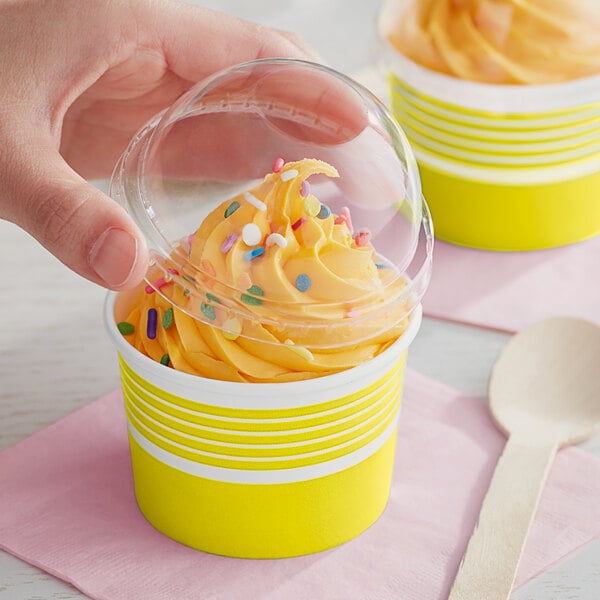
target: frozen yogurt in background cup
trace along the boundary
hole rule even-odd
[[[139,131],[114,170],[110,194],[130,212],[146,236],[153,260],[142,287],[108,296],[104,312],[107,329],[119,353],[137,501],[144,515],[159,531],[189,546],[218,554],[251,558],[295,556],[323,550],[353,538],[379,518],[389,495],[406,352],[420,325],[420,301],[430,278],[433,236],[428,208],[422,198],[418,170],[406,137],[380,102],[357,83],[328,68],[301,61],[269,59],[234,66],[199,83]]]
[[[600,79],[600,4],[588,1],[514,2],[510,0],[470,2],[387,0],[378,18],[379,58],[388,78],[392,111],[410,140],[419,164],[423,190],[432,211],[437,237],[457,244],[493,250],[529,250],[558,246],[586,239],[600,233]]]

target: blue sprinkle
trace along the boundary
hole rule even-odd
[[[299,291],[304,292],[308,290],[311,286],[311,281],[309,276],[305,274],[301,274],[297,276],[295,282],[295,286]]]
[[[244,254],[244,258],[246,261],[250,261],[257,257],[262,255],[265,251],[264,247],[260,247],[252,249]]]
[[[317,214],[317,218],[321,219],[325,219],[329,217],[331,215],[331,211],[330,210],[326,205],[322,204],[319,213]]]
[[[390,267],[384,263],[375,263],[376,268],[381,269],[385,269]]]

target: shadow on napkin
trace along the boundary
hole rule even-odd
[[[311,556],[276,560],[239,560],[201,553],[169,540],[150,526],[138,510],[134,499],[124,414],[120,391],[107,395],[0,454],[0,547],[66,581],[98,600],[185,600],[214,599],[360,599],[445,600],[469,537],[505,438],[492,425],[486,408],[481,402],[410,371],[406,376],[405,398],[400,423],[394,480],[388,505],[381,519],[358,538],[338,548]],[[600,534],[600,461],[577,448],[559,451],[539,506],[516,581],[518,586]]]

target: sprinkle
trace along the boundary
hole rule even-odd
[[[255,305],[257,306],[262,305],[262,300],[253,296],[246,294],[242,294],[241,297],[242,302],[243,302],[249,305]]]
[[[260,229],[255,223],[249,223],[243,226],[242,233],[242,238],[245,244],[249,246],[254,246],[260,243],[262,239],[262,234]]]
[[[179,276],[179,271],[175,269],[171,268],[168,268],[167,271],[170,274],[174,275]]]
[[[184,290],[184,296],[186,296],[190,294],[191,293],[190,289],[186,288]]]
[[[132,324],[128,322],[122,321],[117,324],[117,327],[119,331],[122,335],[130,335],[134,333],[135,331],[135,326]]]
[[[322,206],[319,200],[313,195],[309,195],[304,199],[303,206],[304,211],[311,217],[316,217],[320,213]]]
[[[226,339],[230,340],[234,340],[238,338],[241,333],[242,329],[242,324],[238,319],[234,318],[230,318],[223,322],[222,326],[223,330],[223,335]]]
[[[354,238],[355,244],[359,247],[363,247],[369,245],[371,238],[371,232],[367,229],[361,229],[358,234]]]
[[[355,309],[349,309],[345,314],[345,316],[349,318],[353,318],[359,316],[359,311]]]
[[[314,357],[312,353],[305,347],[295,345],[293,341],[287,338],[283,343],[290,347],[290,349],[300,356],[308,361],[313,361]]]
[[[266,211],[267,207],[265,203],[249,192],[245,192],[244,197],[247,202],[256,208],[261,211]]]
[[[263,289],[259,286],[255,284],[248,288],[247,291],[250,294],[242,294],[241,299],[244,303],[257,306],[262,304],[262,300],[256,296],[264,297],[264,293]]]
[[[308,195],[310,191],[310,185],[308,181],[304,180],[301,185],[301,190],[300,192],[303,197],[309,196]]]
[[[165,312],[163,316],[162,323],[163,328],[166,330],[170,328],[173,322],[173,318],[174,314],[173,312],[173,308],[168,308]]]
[[[201,266],[204,270],[209,276],[215,276],[216,272],[214,267],[211,262],[205,259],[201,261]]]
[[[206,292],[206,297],[208,301],[210,301],[214,302],[218,304],[221,304],[221,302],[218,297],[213,294],[209,292]]]
[[[149,339],[156,339],[157,323],[157,310],[153,308],[148,309],[147,322],[147,330],[146,332]]]
[[[147,294],[151,294],[154,293],[155,289],[151,286],[150,285],[146,285],[145,287],[145,291]]]
[[[236,233],[230,233],[225,240],[221,246],[221,252],[225,254],[231,249],[236,240],[237,240],[238,236]]]
[[[151,284],[153,285],[147,285],[145,288],[145,292],[148,294],[152,294],[155,290],[159,290],[163,287],[168,283],[165,277],[160,277]]]
[[[303,225],[306,221],[306,217],[302,216],[297,221],[292,224],[292,228],[294,231],[296,230]]]
[[[311,281],[309,276],[305,274],[299,274],[295,281],[295,286],[299,291],[304,292],[308,290],[311,286]]]
[[[191,233],[193,234],[188,235],[187,241],[189,246],[191,247],[193,244],[194,239],[195,237],[195,233]]]
[[[212,305],[202,302],[200,306],[200,309],[203,314],[210,320],[215,320],[216,316],[215,309]]]
[[[240,208],[240,203],[237,201],[233,201],[226,209],[224,213],[224,217],[227,218]]]
[[[375,263],[376,268],[379,269],[386,269],[390,267],[384,263]]]
[[[297,176],[298,176],[298,171],[295,169],[288,169],[290,170],[283,171],[280,176],[281,180],[285,182],[289,181],[293,179]]]
[[[244,259],[247,261],[251,261],[259,256],[260,256],[265,253],[265,248],[263,247],[258,247],[249,251],[244,254]]]
[[[278,233],[271,233],[266,239],[266,246],[269,247],[273,245],[276,245],[282,248],[286,247],[288,243],[284,236]]]
[[[194,285],[197,283],[194,279],[189,277],[190,276],[183,275],[182,278],[186,281]]]
[[[255,284],[254,284],[247,289],[248,292],[256,296],[260,296],[263,297],[264,295],[264,290],[259,286]]]
[[[252,284],[252,282],[250,277],[247,272],[242,272],[244,273],[241,273],[238,279],[238,287],[240,290],[243,289],[247,290]]]
[[[169,354],[163,354],[160,360],[160,363],[165,366],[168,366],[170,361],[170,359]]]
[[[339,216],[335,219],[334,223],[337,224],[345,223],[351,235],[353,232],[353,227],[350,212],[348,207],[341,207]]]
[[[284,165],[285,163],[284,159],[280,157],[277,157],[274,162],[272,169],[274,173],[276,173],[280,171]]]
[[[328,218],[331,214],[330,210],[327,206],[323,204],[320,209],[319,213],[315,216],[320,219],[324,219]]]

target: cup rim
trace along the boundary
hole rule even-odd
[[[416,336],[422,320],[422,304],[416,305],[408,317],[410,322],[407,328],[395,342],[371,360],[346,370],[306,380],[285,382],[235,382],[212,379],[179,371],[156,362],[135,349],[118,330],[114,315],[115,302],[119,292],[109,291],[104,299],[103,316],[105,328],[114,346],[127,363],[132,368],[131,363],[141,365],[145,371],[163,380],[166,374],[165,369],[169,369],[168,376],[171,382],[183,388],[188,388],[193,396],[195,391],[208,391],[212,394],[228,396],[240,393],[248,400],[246,409],[253,410],[252,398],[260,398],[265,393],[292,391],[297,394],[314,392],[316,381],[320,382],[323,389],[332,389],[351,380],[359,380],[380,366],[389,362],[391,357],[398,355],[405,351]],[[303,405],[309,406],[310,402]]]
[[[376,21],[377,36],[381,66],[387,69],[391,69],[394,74],[402,74],[401,79],[422,93],[446,103],[456,106],[456,97],[460,98],[460,106],[465,109],[487,113],[500,113],[526,116],[568,111],[599,103],[600,74],[558,83],[524,85],[496,84],[464,80],[430,70],[414,62],[396,50],[388,40],[386,33],[385,20],[390,10],[398,4],[398,0],[387,0],[380,9]]]

